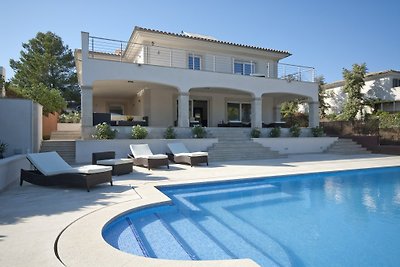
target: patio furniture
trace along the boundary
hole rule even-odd
[[[155,167],[162,166],[166,165],[169,170],[169,165],[168,156],[163,154],[153,154],[148,145],[149,144],[139,144],[135,145],[131,144],[130,147],[131,153],[133,154],[127,155],[133,159],[133,164],[137,165],[138,166],[143,166],[148,168],[149,170]]]
[[[202,163],[206,163],[208,167],[208,153],[206,152],[189,152],[189,151],[183,143],[170,143],[166,145],[168,146],[168,147],[172,153],[174,162],[179,163],[184,163],[188,164],[192,167],[194,165],[196,165]]]
[[[132,172],[132,168],[133,164],[132,159],[126,159],[122,158],[118,159],[115,159],[115,152],[113,151],[107,151],[105,152],[98,152],[92,153],[92,164],[102,165],[107,166],[111,166],[112,168],[112,175],[122,175],[127,174]]]
[[[42,153],[35,153],[27,154],[27,158],[36,170],[27,170],[21,169],[20,182],[21,187],[24,181],[37,185],[46,186],[55,186],[59,185],[64,186],[86,187],[87,191],[89,192],[92,186],[103,183],[110,182],[111,186],[113,185],[112,178],[112,168],[108,166],[91,165],[87,165],[73,168],[61,158],[57,152],[46,152]]]

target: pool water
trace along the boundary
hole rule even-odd
[[[400,266],[400,168],[379,168],[373,169],[289,176],[278,178],[255,179],[232,182],[185,186],[165,187],[159,189],[173,200],[173,205],[149,208],[124,215],[107,224],[103,230],[103,237],[112,246],[126,252],[147,257],[184,260],[204,260],[250,258],[262,266],[374,266]]]

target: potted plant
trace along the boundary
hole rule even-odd
[[[137,126],[133,126],[132,129],[131,135],[133,139],[144,139],[146,138],[148,133],[146,129],[146,128],[139,126],[141,125],[135,125]]]
[[[111,128],[110,125],[104,122],[95,126],[95,133],[91,136],[95,139],[101,140],[102,139],[114,139],[116,135],[117,131],[117,130]]]
[[[173,127],[171,126],[169,126],[166,130],[164,134],[164,138],[167,139],[174,139],[176,138],[176,134]]]
[[[253,138],[259,138],[261,134],[261,132],[259,128],[253,128],[250,133],[250,136]]]
[[[0,159],[4,158],[3,153],[7,150],[8,144],[1,141],[0,142]]]

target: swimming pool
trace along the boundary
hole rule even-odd
[[[278,178],[257,179],[233,182],[159,188],[170,197],[175,204],[144,209],[121,216],[106,225],[103,230],[103,238],[112,246],[126,252],[141,256],[167,259],[194,260],[250,258],[262,266],[400,266],[400,168],[381,168],[373,169],[289,176]]]

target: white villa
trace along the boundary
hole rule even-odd
[[[181,32],[180,34],[136,27],[127,42],[90,36],[88,32],[82,32],[82,49],[76,50],[75,55],[79,81],[82,92],[82,138],[88,138],[93,130],[93,126],[101,122],[105,121],[117,126],[126,126],[135,123],[151,127],[188,127],[198,124],[209,127],[262,127],[280,120],[280,103],[300,97],[306,98],[309,106],[309,128],[319,125],[318,85],[314,82],[314,69],[310,67],[284,64],[278,62],[291,55],[290,52],[222,41],[209,36]]]
[[[375,110],[380,110],[390,112],[400,112],[400,71],[392,70],[387,70],[385,71],[367,73],[365,77],[365,84],[361,91],[367,97],[375,100]],[[342,112],[346,97],[346,96],[342,89],[344,85],[344,80],[324,85],[324,89],[327,95],[326,102],[331,106],[328,113],[338,114]],[[368,107],[365,111],[369,112]]]

